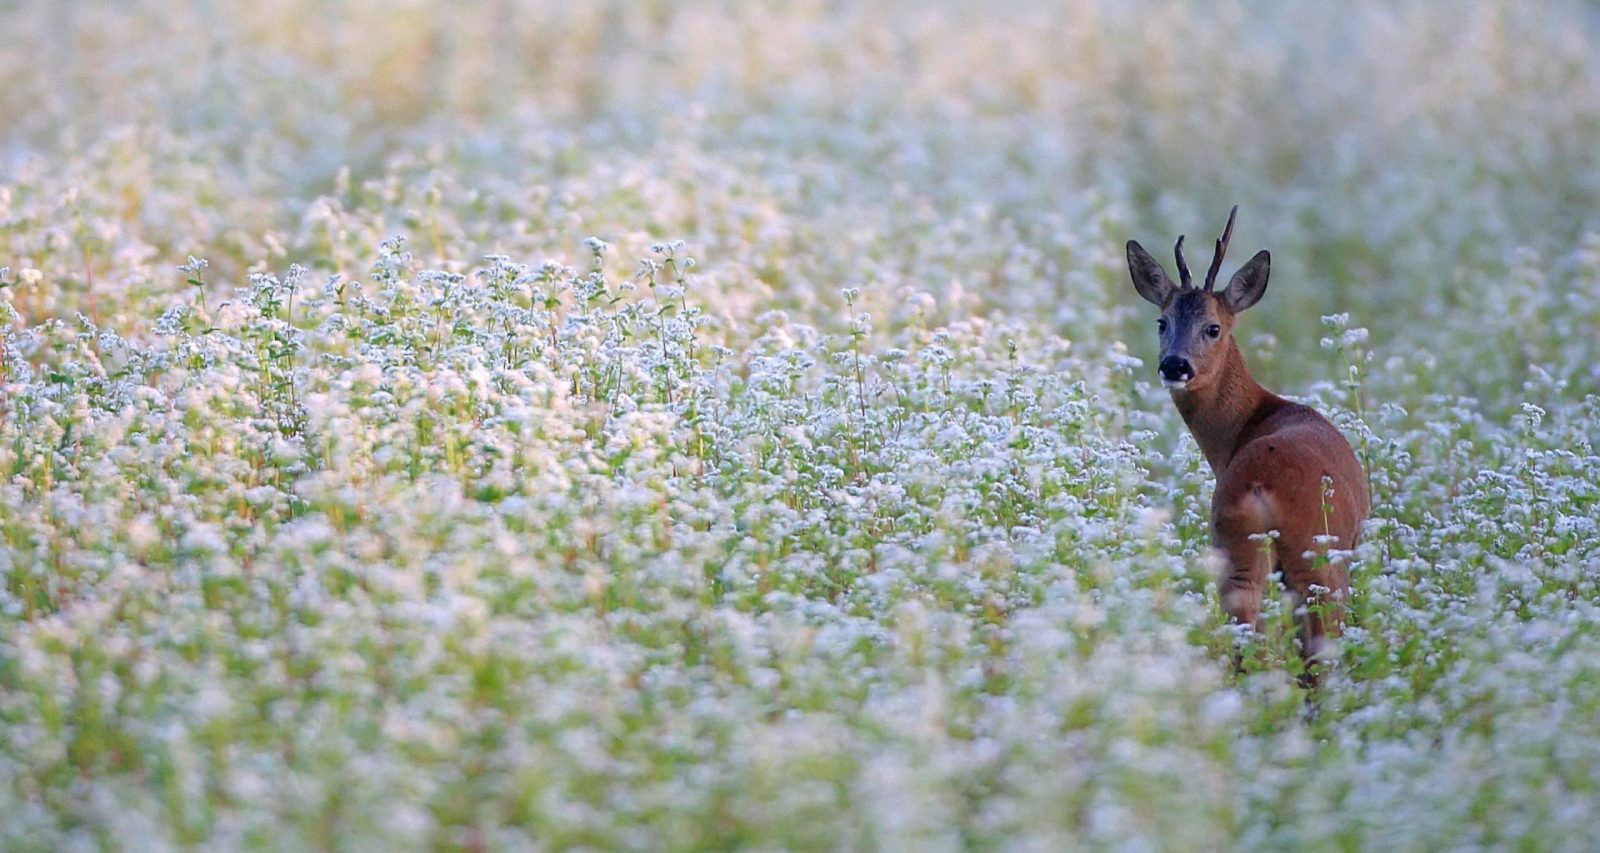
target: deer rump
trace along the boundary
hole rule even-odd
[[[1260,604],[1272,572],[1281,572],[1284,585],[1294,592],[1299,606],[1324,612],[1302,614],[1303,640],[1314,643],[1339,634],[1349,580],[1344,562],[1326,558],[1330,550],[1353,548],[1358,543],[1361,523],[1370,510],[1364,472],[1346,440],[1332,424],[1310,407],[1285,402],[1242,436],[1238,449],[1218,476],[1212,503],[1212,539],[1229,563],[1221,582],[1222,608],[1238,622],[1260,628]],[[1308,655],[1320,655],[1322,648],[1306,648]]]

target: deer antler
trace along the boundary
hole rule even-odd
[[[1238,208],[1235,204],[1231,211],[1224,231],[1221,237],[1216,243],[1216,249],[1204,283],[1204,289],[1207,293],[1212,291],[1219,273],[1233,227]]]
[[[1186,290],[1192,288],[1192,279],[1190,271],[1183,255],[1182,248],[1184,237],[1182,234],[1177,240],[1174,250],[1176,257],[1177,266],[1180,274],[1181,284],[1181,288]]]

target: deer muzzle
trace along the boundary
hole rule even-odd
[[[1195,374],[1192,364],[1185,358],[1170,355],[1161,359],[1158,370],[1164,385],[1171,387],[1182,387],[1194,378]]]

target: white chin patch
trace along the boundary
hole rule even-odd
[[[1175,380],[1162,379],[1163,386],[1170,390],[1182,390],[1188,387],[1192,380],[1173,381]]]

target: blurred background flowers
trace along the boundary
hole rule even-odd
[[[1600,7],[1582,2],[816,2],[558,2],[543,0],[0,0],[0,746],[0,848],[1196,849],[1588,849],[1600,818],[1600,50]],[[1236,637],[1216,610],[1204,466],[1153,375],[1154,319],[1128,283],[1122,244],[1164,245],[1187,232],[1195,263],[1237,202],[1236,252],[1273,251],[1273,285],[1239,334],[1259,378],[1330,413],[1369,464],[1377,511],[1353,565],[1356,618],[1314,717],[1291,684],[1296,657],[1280,629],[1250,642],[1246,675],[1230,672]]]

